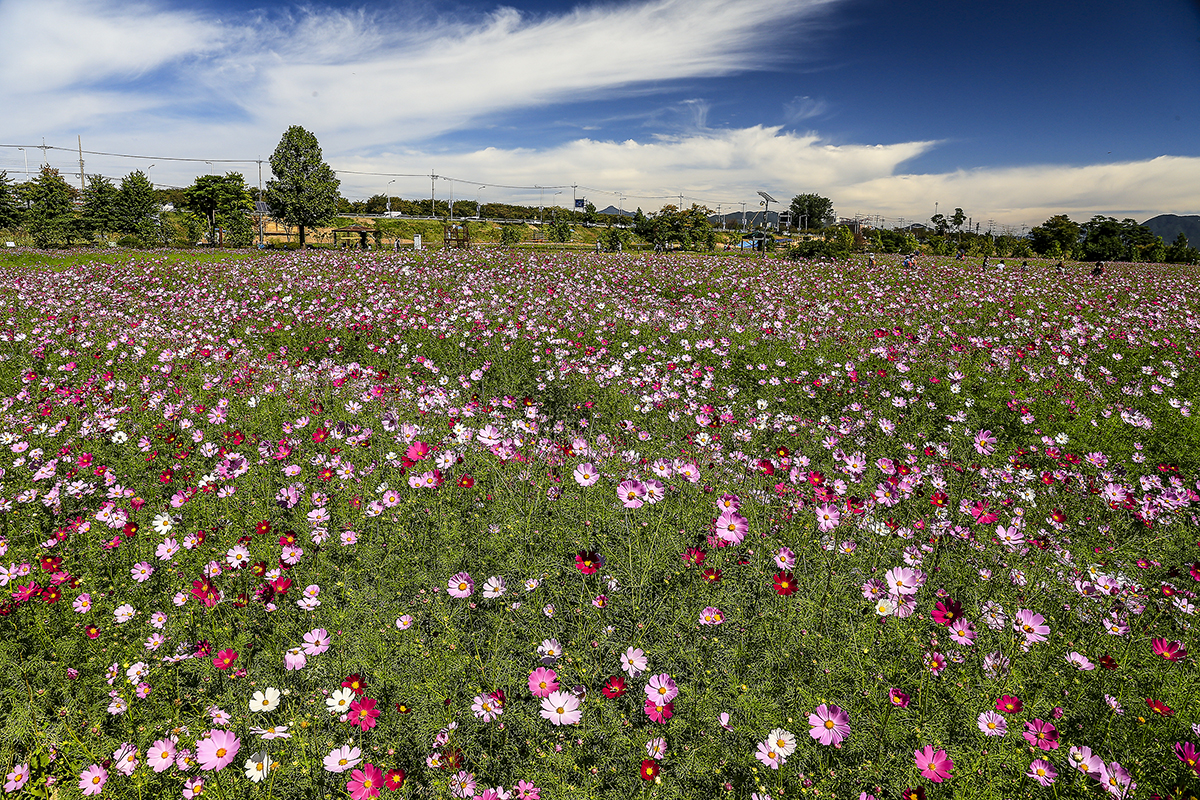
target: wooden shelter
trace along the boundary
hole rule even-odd
[[[338,242],[339,234],[344,235],[343,246],[351,246],[353,233],[359,236],[359,246],[364,250],[369,249],[368,240],[368,234],[378,234],[374,229],[355,224],[348,226],[332,230],[334,248],[338,248]]]
[[[457,223],[448,225],[444,229],[444,246],[448,249],[470,249],[470,236],[469,229],[466,223]]]

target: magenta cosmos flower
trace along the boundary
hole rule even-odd
[[[810,736],[823,745],[838,745],[850,734],[849,716],[844,710],[835,705],[820,704],[808,718],[810,726]]]
[[[1183,648],[1181,641],[1169,641],[1164,638],[1154,638],[1152,641],[1152,648],[1155,654],[1160,655],[1163,659],[1175,662],[1183,660],[1187,655],[1187,650]]]
[[[362,770],[354,770],[346,786],[346,790],[350,793],[352,800],[361,800],[379,796],[380,790],[384,784],[384,777],[382,771],[369,762]]]
[[[543,667],[539,667],[530,674],[528,681],[528,686],[530,691],[535,697],[544,698],[548,697],[559,688],[557,681],[557,674],[554,670]]]
[[[219,770],[231,763],[240,749],[240,740],[234,733],[227,731],[214,729],[209,731],[208,737],[197,744],[197,759],[202,770]]]
[[[459,598],[467,598],[473,593],[474,583],[470,575],[466,572],[461,572],[454,575],[448,580],[447,587],[447,591],[452,597]]]
[[[950,773],[953,767],[953,762],[943,749],[935,752],[930,745],[922,749],[914,752],[914,761],[922,776],[936,783],[941,782],[950,777]]]
[[[1039,719],[1024,723],[1026,730],[1023,735],[1027,742],[1031,745],[1047,751],[1059,748],[1058,732],[1052,723]]]

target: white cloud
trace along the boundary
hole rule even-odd
[[[433,166],[439,174],[461,179],[454,189],[456,197],[476,197],[477,186],[489,184],[567,186],[558,202],[565,206],[573,183],[599,207],[617,203],[619,191],[626,193],[624,208],[656,209],[682,192],[686,203],[705,202],[724,211],[759,208],[756,190],[763,189],[782,201],[808,190],[832,198],[839,215],[882,215],[893,225],[903,216],[909,222],[932,217],[935,201],[945,210],[957,206],[985,225],[990,218],[1003,225],[1039,224],[1053,214],[1065,213],[1082,222],[1097,214],[1141,221],[1159,213],[1197,213],[1193,188],[1200,180],[1200,158],[1164,157],[1146,161],[1085,166],[1048,166],[962,171],[939,174],[911,174],[902,169],[907,161],[937,146],[935,142],[913,142],[882,145],[832,145],[813,134],[793,134],[777,128],[756,127],[730,130],[712,130],[642,142],[581,139],[550,149],[485,149],[458,154],[409,152],[337,160],[342,170],[408,172],[416,164]],[[342,173],[344,194],[362,197],[384,192],[386,179]],[[540,192],[491,188],[482,190],[482,198],[537,203]],[[391,193],[408,197],[428,196],[429,178],[399,179]],[[436,192],[444,200],[451,186],[439,179]],[[598,193],[585,187],[608,190],[611,194]]]

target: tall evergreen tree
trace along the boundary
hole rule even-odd
[[[88,179],[87,185],[82,195],[81,232],[90,237],[98,234],[102,236],[119,229],[120,225],[118,214],[120,191],[107,177],[92,174]]]
[[[152,185],[145,174],[138,170],[127,175],[122,179],[117,200],[117,213],[118,229],[125,234],[136,235],[146,227],[148,221],[154,221],[159,211],[159,205]]]
[[[28,184],[25,193],[30,205],[26,224],[36,246],[47,247],[63,244],[69,245],[78,234],[77,219],[73,202],[76,191],[61,177],[58,170],[44,165],[38,177]]]
[[[0,171],[0,229],[14,229],[20,222],[21,216],[21,208],[18,202],[17,191],[8,176],[6,171]]]
[[[305,246],[306,229],[328,223],[337,215],[340,181],[330,166],[322,160],[322,152],[316,137],[301,126],[292,126],[284,134],[270,159],[271,168],[275,178],[268,181],[264,196],[273,216],[284,223],[298,227],[301,247]]]

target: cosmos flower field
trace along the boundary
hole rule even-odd
[[[1200,695],[1195,656],[1200,560],[1200,301],[1183,267],[1114,264],[1098,279],[1037,264],[1004,272],[922,258],[916,267],[716,257],[491,253],[318,253],[210,258],[150,253],[110,263],[84,255],[54,263],[4,261],[0,355],[0,764],[8,797],[359,798],[846,798],[1189,797],[1200,792]]]

